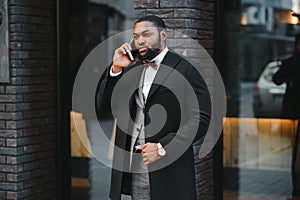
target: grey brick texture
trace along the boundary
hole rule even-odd
[[[55,1],[49,0],[8,0],[9,9],[9,26],[10,72],[10,83],[6,84],[0,84],[0,199],[55,199],[56,194],[55,181],[55,119],[56,115],[55,98],[55,66],[55,58],[56,54],[55,45],[55,28],[56,24],[55,19]]]

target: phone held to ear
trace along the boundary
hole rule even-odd
[[[134,61],[137,55],[138,51],[135,46],[132,38],[130,42],[130,44],[132,49],[129,53],[128,51],[127,54],[128,58],[132,61]]]
[[[127,51],[127,55],[131,61],[134,61],[134,58],[130,50],[128,53]]]

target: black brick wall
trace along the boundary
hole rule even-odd
[[[187,35],[197,41],[201,44],[212,57],[214,53],[214,8],[214,0],[180,0],[176,1],[172,0],[135,0],[135,17],[137,18],[148,15],[157,15],[163,18],[167,25],[167,27],[174,30]],[[214,191],[213,156],[213,152],[207,153],[209,154],[200,160],[198,155],[199,145],[195,145],[196,176],[197,180],[198,198],[200,200],[207,200],[214,199]],[[195,54],[196,51],[187,47],[183,47],[179,44],[177,49],[179,52],[183,49],[187,52],[187,56],[194,59],[199,59],[200,56]],[[206,77],[206,82],[208,83],[208,87],[212,87],[213,68],[205,67]],[[176,38],[180,36],[175,35],[172,37]]]
[[[56,113],[55,100],[56,95],[55,88],[55,34],[55,1],[49,0],[8,0],[9,8],[9,35],[10,41],[9,45],[10,51],[10,84],[0,84],[0,199],[55,199],[56,192],[55,183],[55,117]]]

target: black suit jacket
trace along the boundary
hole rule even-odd
[[[151,87],[144,110],[145,114],[145,125],[151,125],[145,128],[146,142],[161,142],[168,154],[149,166],[150,192],[151,200],[192,200],[196,199],[196,189],[193,147],[192,143],[205,135],[209,126],[211,111],[211,103],[208,89],[202,77],[194,67],[182,57],[174,53],[169,51],[164,58]],[[120,106],[124,106],[123,99],[118,98],[111,102],[112,92],[117,82],[121,83],[116,92],[123,93],[129,90],[137,88],[142,68],[135,64],[123,70],[122,75],[115,77],[109,76],[109,67],[106,73],[100,80],[96,97],[97,113],[100,118],[105,113],[110,110],[111,106],[117,110]],[[131,139],[130,135],[125,132],[131,133],[132,123],[128,123],[130,117],[118,112],[115,116],[120,123],[129,125],[124,128],[123,125],[121,130],[117,125],[115,145],[121,148],[114,150],[113,166],[123,166],[125,171],[128,170],[128,155]],[[111,187],[110,196],[112,200],[119,200],[122,193],[127,194],[131,194],[131,174],[122,172],[122,169],[112,169]],[[156,111],[150,108],[158,104],[163,107],[167,116],[165,121],[160,129],[153,134],[153,130],[151,124],[160,117],[159,114],[151,113]],[[128,109],[133,120],[135,116],[136,106],[133,94],[128,101]],[[161,165],[164,165],[169,162],[170,164],[161,169],[157,168]],[[125,75],[130,78],[126,80],[119,79]],[[127,73],[134,69],[135,73]]]

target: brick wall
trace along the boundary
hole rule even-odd
[[[55,113],[55,36],[55,3],[51,0],[8,0],[9,27],[10,47],[10,83],[6,84],[0,84],[0,199],[55,199]]]
[[[197,41],[202,45],[212,57],[214,53],[214,0],[180,0],[176,1],[172,0],[135,0],[135,17],[137,18],[148,15],[156,15],[162,17],[166,23],[167,27],[169,28],[187,35]],[[205,200],[214,199],[213,166],[213,152],[208,153],[206,157],[199,159],[198,153],[199,145],[195,145],[196,176],[197,179],[198,199]],[[205,66],[204,65],[205,71],[208,75],[205,77],[208,87],[212,87],[212,83],[213,69]],[[188,51],[187,56],[195,60],[201,56],[195,55],[193,51]],[[177,48],[177,49],[180,53],[182,49]],[[171,36],[176,39],[177,35]],[[188,47],[189,50],[192,50]]]

